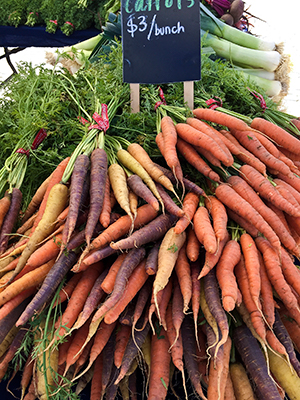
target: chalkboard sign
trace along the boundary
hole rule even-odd
[[[122,34],[123,56],[123,82],[132,83],[159,84],[164,83],[201,80],[200,53],[200,21],[199,2],[195,0],[122,0]]]

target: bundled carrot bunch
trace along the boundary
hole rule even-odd
[[[245,376],[251,399],[280,398],[284,393],[297,400],[300,386],[300,366],[295,352],[300,350],[299,272],[294,259],[299,258],[300,174],[297,164],[299,158],[298,139],[272,123],[258,118],[253,120],[250,126],[240,119],[215,110],[197,108],[189,119],[162,104],[157,107],[158,120],[156,141],[168,168],[154,162],[140,145],[110,135],[93,126],[71,156],[65,159],[37,191],[24,215],[18,234],[25,235],[19,242],[7,239],[0,258],[1,285],[0,300],[0,375],[3,380],[15,354],[22,354],[22,398],[61,398],[79,392],[90,382],[90,399],[114,399],[119,392],[124,399],[135,399],[140,372],[145,378],[144,390],[150,399],[165,399],[172,387],[172,375],[179,371],[184,390],[183,396],[188,397],[187,380],[201,399],[239,399],[242,391],[240,376]],[[200,179],[188,180],[185,173],[187,164],[194,169]]]

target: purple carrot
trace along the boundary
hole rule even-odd
[[[186,191],[190,191],[200,196],[207,197],[207,196],[204,190],[196,184],[186,178],[183,178],[183,183],[186,190]],[[172,171],[163,167],[158,164],[154,164],[158,166],[171,181],[173,184],[177,184],[176,179],[173,174]]]
[[[147,243],[154,242],[162,238],[165,234],[173,225],[177,221],[177,217],[171,214],[161,214],[143,227],[135,231],[128,237],[111,244],[110,245],[113,249],[117,249],[122,250],[131,249],[135,247],[140,247]]]
[[[300,377],[300,363],[296,355],[294,348],[293,343],[288,332],[287,331],[283,323],[277,310],[275,310],[275,321],[273,325],[273,329],[274,333],[285,348],[289,356],[290,361],[298,376]]]
[[[20,211],[22,200],[22,193],[19,188],[14,188],[11,193],[11,201],[9,209],[3,221],[0,237],[0,254],[4,253],[8,246],[8,242],[14,226],[16,223]]]
[[[178,217],[179,218],[184,216],[185,215],[183,210],[174,202],[170,195],[169,195],[161,184],[156,182],[155,184],[158,192],[160,195],[162,199],[164,205],[167,212]]]
[[[137,355],[140,350],[141,347],[145,341],[150,329],[150,325],[151,324],[147,323],[144,328],[143,330],[138,330],[133,339],[132,335],[127,344],[124,355],[123,354],[122,364],[119,370],[119,374],[115,382],[113,382],[117,385],[123,378],[129,370],[133,361]]]
[[[182,323],[185,315],[183,311],[184,308],[182,292],[176,275],[174,275],[173,282],[173,286],[172,307],[172,319],[173,325],[175,329],[176,335],[175,341],[178,341],[177,340],[179,336]],[[174,341],[174,343],[170,343],[171,347],[175,342]]]
[[[123,293],[126,288],[127,282],[133,271],[145,257],[147,251],[142,247],[140,248],[135,248],[130,250],[123,261],[117,273],[116,277],[113,291],[111,294],[100,307],[96,313],[93,318],[93,322],[97,320],[102,316],[110,309],[114,306],[121,297]]]
[[[74,235],[69,241],[66,247],[67,250],[73,250],[78,247],[85,243],[85,228]],[[104,228],[103,227],[100,223],[97,223],[95,228],[94,231],[93,236],[95,236],[99,234]]]
[[[65,227],[62,234],[62,243],[67,244],[73,231],[75,228],[80,208],[81,202],[81,196],[84,185],[88,171],[90,163],[89,157],[84,154],[80,154],[76,159],[71,177],[70,194],[69,208],[68,215],[66,220]]]
[[[51,297],[67,273],[77,261],[77,254],[72,251],[67,252],[63,252],[53,266],[49,272],[44,280],[42,285],[26,308],[21,315],[17,321],[15,326],[20,326],[25,324],[34,314],[40,310]]]
[[[99,219],[103,204],[104,194],[105,193],[104,189],[107,176],[107,155],[104,149],[97,148],[93,151],[91,155],[90,190],[90,204],[88,217],[85,230],[86,239],[87,245],[89,245],[96,225]]]
[[[145,267],[145,269],[148,275],[153,275],[156,273],[158,266],[158,254],[161,241],[157,241],[150,250],[147,257]]]
[[[234,329],[233,334],[233,341],[236,349],[240,356],[251,379],[257,387],[263,399],[282,400],[272,376],[270,376],[267,364],[263,353],[256,339],[247,326],[243,324]]]
[[[158,211],[160,206],[158,201],[156,197],[154,196],[152,192],[139,176],[135,174],[133,174],[127,178],[127,182],[132,191],[149,204],[152,205],[153,208]]]
[[[118,319],[121,324],[125,325],[132,326],[133,316],[134,311],[136,304],[137,299],[136,296],[133,299],[126,307],[119,316],[119,318]]]
[[[102,393],[105,393],[106,390],[110,384],[113,384],[116,376],[117,374],[116,370],[114,368],[114,358],[113,356],[115,348],[116,334],[116,329],[114,329],[107,342],[103,349],[103,360],[102,383]]]
[[[149,278],[144,284],[142,288],[140,290],[138,294],[137,300],[134,311],[133,315],[132,324],[132,331],[134,331],[137,324],[145,309],[147,303],[151,298],[153,280]]]
[[[228,321],[227,317],[221,302],[220,293],[216,276],[215,268],[214,268],[208,272],[208,274],[204,278],[204,295],[209,309],[211,313],[215,319],[219,328],[221,332],[222,337],[219,342],[216,348],[216,355],[221,345],[225,343],[228,337],[229,332],[229,328]]]
[[[109,257],[114,254],[118,252],[118,250],[114,249],[108,245],[108,246],[105,247],[92,253],[84,260],[80,263],[80,271],[83,271],[87,269],[90,265]],[[77,265],[71,270],[74,272],[78,272],[78,265]]]
[[[188,375],[193,386],[195,390],[201,398],[207,400],[203,392],[201,384],[201,375],[199,371],[196,357],[197,349],[197,345],[196,340],[193,320],[187,315],[186,315],[182,323],[181,332],[182,333],[183,351],[184,362]]]

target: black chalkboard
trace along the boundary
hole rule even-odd
[[[199,2],[195,0],[122,0],[122,34],[123,56],[123,82],[132,83],[159,84],[164,83],[201,80],[200,47],[200,21]]]

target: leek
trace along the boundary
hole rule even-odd
[[[271,97],[278,96],[282,90],[282,85],[280,81],[267,79],[257,75],[250,74],[244,71],[238,69],[238,73],[242,74],[243,76],[251,82],[255,84],[259,87],[263,89],[267,96]]]
[[[275,50],[276,46],[275,42],[265,40],[242,31],[236,28],[232,27],[219,19],[212,13],[200,2],[201,29],[236,44],[253,49],[258,50],[268,51]]]
[[[272,80],[276,80],[276,76],[275,72],[273,72],[267,71],[261,68],[243,68],[236,66],[233,67],[238,71],[243,72],[248,74],[257,76],[265,79]]]
[[[274,50],[258,50],[247,48],[218,37],[215,35],[206,32],[201,29],[201,36],[205,44],[206,45],[212,47],[218,57],[221,57],[229,61],[233,64],[249,68],[261,68],[271,72],[275,71],[279,65],[281,61],[281,57],[280,53]]]

